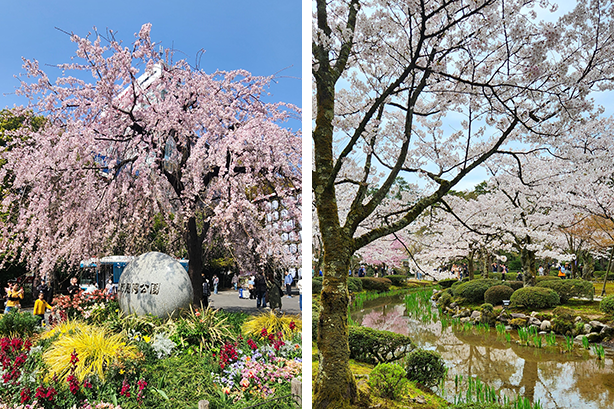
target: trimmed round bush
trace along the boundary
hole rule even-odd
[[[514,291],[524,287],[524,285],[523,281],[506,281],[501,284],[504,285],[511,287]]]
[[[484,302],[494,305],[501,305],[503,300],[510,300],[511,295],[514,293],[514,289],[510,286],[506,285],[496,285],[487,289],[484,295]]]
[[[401,365],[393,363],[380,363],[370,372],[368,383],[373,392],[384,398],[396,400],[403,397],[408,379],[405,378],[405,371]]]
[[[320,294],[322,289],[322,278],[313,278],[312,281],[312,294]]]
[[[348,290],[353,293],[357,293],[363,291],[363,287],[362,282],[360,278],[354,277],[348,277],[348,283],[347,281]]]
[[[459,280],[453,279],[443,279],[445,280],[441,280],[436,284],[438,284],[444,289],[452,287],[452,285],[458,281]]]
[[[557,280],[547,280],[541,281],[536,284],[537,287],[543,287],[552,289],[559,295],[561,303],[565,303],[574,297],[580,297],[592,300],[594,295],[594,287],[592,282],[579,279],[559,279]]]
[[[389,291],[390,287],[391,287],[392,283],[389,279],[381,277],[363,277],[358,279],[361,279],[363,289],[368,290],[380,292],[385,292]]]
[[[560,304],[560,297],[555,291],[549,288],[539,287],[524,287],[514,292],[510,298],[512,307],[522,306],[528,309],[540,309],[547,308]]]
[[[445,375],[446,369],[445,364],[440,354],[434,351],[424,350],[416,350],[410,353],[406,361],[406,375],[408,379],[413,381],[418,382],[427,387],[432,387],[438,384]]]
[[[480,304],[484,302],[484,295],[486,291],[491,287],[500,284],[500,281],[492,279],[475,279],[461,284],[457,286],[453,289],[455,296],[463,298],[471,303],[478,303]]]
[[[614,312],[614,295],[611,295],[604,297],[600,303],[600,310],[608,314],[613,314]]]
[[[407,279],[408,277],[404,275],[389,275],[384,278],[390,279],[389,280],[393,283],[391,284],[398,287],[402,287],[407,285]]]

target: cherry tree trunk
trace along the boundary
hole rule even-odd
[[[193,306],[199,306],[203,297],[203,287],[202,289],[203,280],[201,275],[203,268],[203,234],[198,234],[198,228],[195,216],[192,216],[188,218],[186,233],[186,244],[188,252],[189,261],[188,268],[188,272],[193,288]]]
[[[349,367],[348,322],[348,312],[349,294],[347,286],[348,269],[350,264],[351,252],[348,246],[340,237],[329,239],[324,251],[324,275],[322,291],[320,298],[322,307],[318,323],[318,337],[317,342],[319,353],[319,365],[317,377],[314,385],[313,408],[343,407],[357,398],[357,385]]]
[[[523,278],[524,286],[531,286],[535,285],[536,267],[536,261],[535,252],[529,250],[525,247],[523,247],[520,253],[522,266],[524,271]]]

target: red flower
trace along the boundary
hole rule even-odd
[[[290,330],[294,330],[296,327],[295,323],[293,322],[295,321],[291,321],[289,324],[289,326]]]
[[[263,328],[261,332],[261,335],[263,338],[268,336],[268,332],[266,328]]]
[[[30,393],[31,393],[30,389],[26,387],[26,388],[21,390],[20,395],[21,400],[21,404],[23,404],[27,403],[30,399]]]
[[[127,397],[130,397],[130,390],[129,392],[130,386],[126,380],[125,378],[122,383],[122,387],[120,393],[120,395]]]

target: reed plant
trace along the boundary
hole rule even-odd
[[[556,344],[556,336],[554,332],[550,332],[550,333],[546,335],[546,342],[548,346],[555,346]]]
[[[603,360],[605,356],[605,352],[604,347],[600,344],[593,344],[592,349],[593,347],[593,352],[594,352],[598,360]]]

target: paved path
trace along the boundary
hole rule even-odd
[[[260,309],[256,308],[256,299],[240,299],[238,291],[230,290],[218,291],[218,294],[212,294],[209,300],[209,304],[212,308],[221,309],[231,312],[244,312],[251,315],[257,315],[263,312],[271,311],[268,309]],[[293,294],[292,298],[287,298],[285,295],[282,299],[282,312],[289,314],[297,315],[300,314],[299,301],[299,296],[296,292],[295,288]]]

